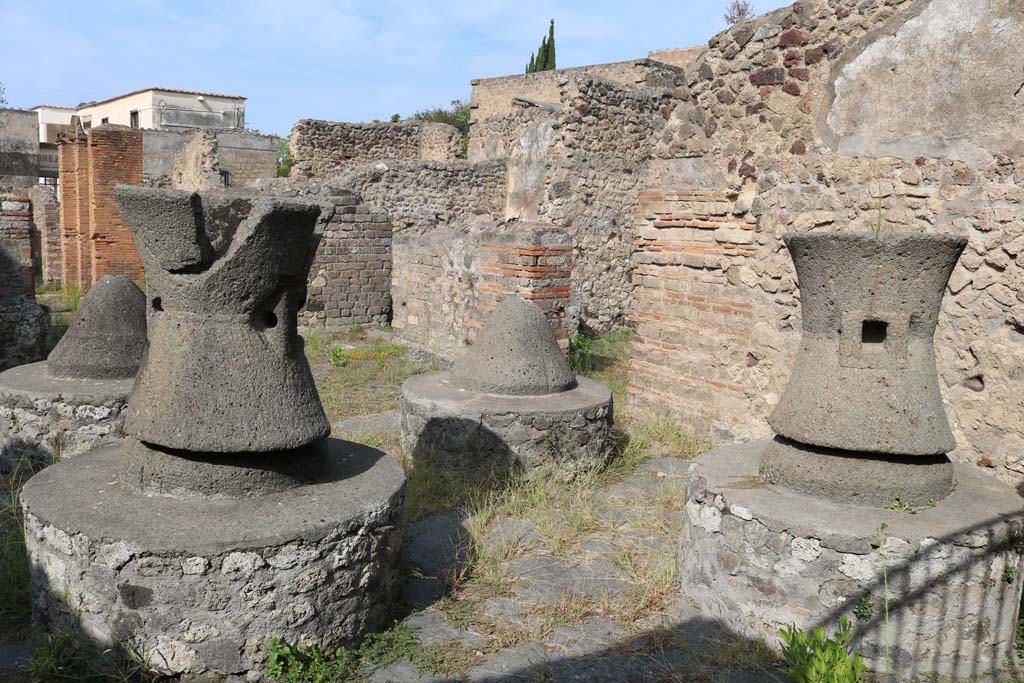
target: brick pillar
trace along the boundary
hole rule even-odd
[[[84,156],[81,152],[87,143],[81,138],[62,139],[58,140],[58,168],[60,180],[60,236],[61,282],[64,287],[80,285],[79,256],[79,228],[82,215],[81,206],[84,200],[84,193],[80,181],[87,180],[81,166]]]
[[[479,285],[480,295],[480,318],[469,323],[479,327],[486,316],[502,300],[511,294],[538,305],[546,314],[563,350],[568,349],[568,333],[565,318],[565,311],[571,293],[572,244],[570,236],[561,228],[548,224],[512,222],[485,232],[480,236],[480,259],[482,272]]]
[[[113,189],[116,184],[143,185],[142,131],[122,126],[104,125],[91,129],[88,142],[89,181],[89,216],[86,248],[82,250],[88,257],[88,262],[83,261],[83,281],[89,286],[108,274],[128,275],[139,285],[144,285],[144,275],[141,260],[135,248],[130,232],[113,194]]]

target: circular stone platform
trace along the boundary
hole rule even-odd
[[[430,460],[448,469],[472,471],[481,467],[507,468],[517,466],[566,479],[603,462],[612,421],[612,396],[606,385],[578,376],[576,388],[551,394],[522,396],[487,394],[457,387],[448,371],[416,375],[403,384],[400,404],[402,445],[415,461]]]
[[[336,642],[344,644],[385,626],[396,594],[401,512],[406,480],[398,462],[378,450],[331,438],[327,467],[321,482],[252,498],[184,500],[164,495],[146,495],[126,484],[120,449],[108,448],[58,463],[36,475],[22,490],[27,545],[31,561],[34,623],[49,630],[73,623],[88,640],[101,648],[123,643],[149,655],[149,663],[166,675],[242,675],[262,669],[266,642],[273,637],[326,647]]]
[[[125,405],[135,379],[84,379],[58,378],[50,375],[47,361],[12,368],[0,374],[0,471],[7,471],[24,457],[39,463],[48,463],[56,458],[72,456],[120,442],[124,437],[123,425]]]
[[[760,478],[759,465],[768,441],[718,447],[690,465],[684,530],[679,557],[682,590],[708,617],[718,619],[743,635],[777,640],[779,629],[792,623],[803,628],[822,625],[832,630],[843,615],[854,624],[856,645],[874,670],[884,669],[886,639],[890,646],[891,668],[899,681],[929,673],[968,676],[1000,668],[1014,647],[1021,582],[1024,501],[1011,488],[967,465],[954,465],[954,491],[935,506],[913,511],[897,511],[840,503],[767,485]],[[888,638],[885,624],[886,580],[888,584],[889,617]]]

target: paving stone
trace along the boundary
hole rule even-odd
[[[31,656],[31,644],[27,641],[0,641],[0,671],[9,671],[23,668],[28,662]]]
[[[392,665],[374,671],[368,679],[369,683],[456,683],[457,679],[440,678],[421,672],[409,660],[403,660]]]
[[[491,660],[470,670],[467,676],[469,683],[519,683],[536,680],[542,677],[548,668],[548,653],[539,643],[529,643],[501,651],[498,655]]]
[[[591,658],[569,658],[565,660],[554,660],[551,665],[554,674],[548,679],[562,683],[648,683],[652,681],[671,680],[702,680],[689,677],[695,670],[693,658],[685,653],[667,652],[665,653],[652,653],[613,655]]]
[[[615,501],[631,505],[638,505],[664,491],[669,482],[644,474],[633,474],[620,481],[609,486],[595,495],[595,502],[610,502]]]
[[[430,647],[447,643],[457,642],[465,647],[473,647],[478,645],[484,640],[480,635],[464,630],[453,627],[442,613],[433,609],[429,609],[413,614],[405,620],[403,624],[413,630],[416,638],[423,647]]]
[[[400,415],[396,408],[379,414],[357,417],[339,421],[332,425],[332,433],[337,434],[349,434],[353,435],[366,434],[399,433],[400,429]]]
[[[522,584],[516,588],[516,598],[527,603],[545,603],[556,602],[567,597],[584,597],[592,599],[600,599],[626,591],[632,586],[628,573],[603,558],[596,558],[585,564],[577,566],[569,565],[558,557],[520,557],[510,563],[507,573],[510,577],[521,580]]]
[[[527,613],[526,608],[507,598],[500,597],[488,598],[481,606],[480,613],[485,617],[496,622],[501,622],[513,619],[522,619]]]
[[[531,523],[525,520],[507,517],[503,517],[495,520],[491,525],[491,529],[484,543],[486,549],[493,551],[505,548],[529,548],[537,550],[545,550],[544,535]]]
[[[468,533],[463,525],[461,516],[454,512],[442,512],[410,525],[406,531],[407,541],[402,551],[402,563],[407,568],[412,568],[427,576],[439,577],[449,575],[454,572],[465,562]]]
[[[619,540],[596,535],[592,535],[582,539],[579,543],[578,546],[582,551],[595,554],[613,553],[622,549],[622,544]]]
[[[682,478],[685,484],[687,473],[692,461],[687,459],[667,457],[661,457],[659,458],[652,458],[645,461],[638,466],[635,472],[637,474],[651,476],[657,479],[666,478]]]
[[[580,624],[559,628],[546,640],[545,646],[567,656],[584,656],[597,655],[623,640],[627,639],[627,632],[624,627],[613,622],[601,619],[597,619]]]
[[[403,577],[400,581],[400,592],[404,601],[411,607],[415,609],[422,609],[428,607],[438,601],[446,593],[447,585],[444,580],[430,577],[423,578],[419,577]]]

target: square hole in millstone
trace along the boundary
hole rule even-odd
[[[880,350],[885,343],[888,333],[888,323],[884,321],[874,320],[864,320],[862,324],[861,337],[862,345],[865,350]]]

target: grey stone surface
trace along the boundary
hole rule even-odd
[[[442,613],[433,609],[428,609],[410,616],[402,624],[412,629],[417,639],[422,646],[427,648],[440,645],[455,644],[465,647],[472,647],[480,644],[485,640],[481,635],[453,627]]]
[[[313,484],[341,475],[339,464],[348,458],[346,442],[335,439],[318,442],[306,447],[268,453],[233,454],[228,459],[222,454],[164,449],[144,444],[133,438],[128,438],[121,449],[124,483],[147,495],[169,495],[180,499],[199,498],[229,498],[258,496],[308,484]]]
[[[23,670],[30,660],[32,651],[31,643],[29,641],[15,640],[0,641],[0,671],[14,671]]]
[[[446,580],[433,577],[406,576],[400,580],[399,587],[402,599],[413,609],[423,609],[432,605],[444,596],[448,587]]]
[[[629,632],[621,624],[601,619],[594,619],[577,625],[563,627],[556,630],[544,641],[546,646],[566,656],[579,657],[597,655],[608,649],[612,648],[618,642],[628,640]]]
[[[108,275],[96,282],[80,301],[79,307],[66,332],[47,359],[49,371],[56,377],[67,378],[125,379],[135,378],[147,346],[146,313],[146,296],[129,277]]]
[[[920,2],[879,35],[872,34],[845,50],[833,88],[834,96],[821,120],[824,136],[840,154],[859,157],[897,157],[911,160],[922,156],[958,159],[979,168],[991,163],[994,155],[1022,156],[1024,148],[1013,133],[1023,120],[1011,94],[1018,92],[1017,56],[1024,45],[1024,23],[1015,0],[982,0],[966,3],[955,0]],[[934,88],[928,74],[941,74],[942,88]],[[894,93],[900,93],[901,106],[891,106]]]
[[[699,457],[690,469],[684,529],[678,557],[682,591],[701,611],[744,636],[777,639],[780,628],[794,622],[800,628],[822,625],[832,629],[843,615],[855,622],[855,643],[871,667],[881,670],[885,653],[884,600],[888,594],[892,669],[900,680],[931,673],[972,676],[975,672],[999,668],[1014,647],[1016,610],[1020,602],[1022,558],[1015,549],[1024,525],[1020,496],[1008,486],[967,465],[955,465],[954,492],[934,507],[912,513],[852,505],[764,484],[759,478],[759,464],[766,441],[720,447]]]
[[[499,470],[519,467],[567,480],[604,462],[612,420],[611,392],[602,384],[580,376],[574,389],[556,394],[533,396],[501,396],[470,391],[460,387],[448,372],[415,375],[403,384],[400,403],[402,444],[414,460],[429,460],[449,468],[482,469],[492,468]]]
[[[488,662],[470,670],[467,675],[468,683],[505,683],[515,681],[521,682],[538,679],[547,668],[549,654],[544,647],[536,643],[529,643],[504,650]]]
[[[407,540],[402,550],[402,564],[425,575],[445,578],[456,572],[466,560],[469,540],[469,535],[459,514],[454,512],[442,512],[407,526],[405,533]]]
[[[545,549],[545,537],[533,524],[525,520],[507,517],[503,517],[494,520],[490,526],[490,530],[484,542],[485,548],[493,552],[504,550],[528,548],[540,551]]]
[[[134,380],[68,379],[55,378],[49,371],[47,361],[15,367],[0,373],[0,471],[5,471],[24,458],[36,463],[48,463],[57,457],[68,457],[121,442],[125,437],[123,426],[127,399]]]
[[[768,421],[777,434],[802,443],[827,448],[902,455],[933,455],[950,452],[956,446],[944,410],[936,370],[933,338],[946,285],[967,238],[945,234],[890,234],[877,237],[869,233],[791,233],[784,236],[799,277],[803,326],[800,348],[786,390]]]
[[[306,278],[313,254],[312,234],[319,211],[316,204],[184,192],[151,188],[119,186],[115,192],[143,260],[148,280],[150,352],[132,393],[146,400],[132,400],[125,429],[141,441],[168,448],[208,452],[275,451],[307,445],[330,433],[296,329],[296,315],[305,298]]]
[[[332,431],[337,434],[348,434],[352,435],[363,434],[396,433],[400,431],[400,414],[397,408],[375,415],[371,415],[341,420],[332,425]]]
[[[528,556],[512,560],[505,571],[508,576],[520,582],[514,589],[517,599],[527,603],[550,603],[574,596],[601,600],[623,593],[632,587],[631,578],[628,573],[604,558],[592,558],[588,563],[576,565],[554,556]]]
[[[401,509],[404,496],[404,473],[395,460],[364,446],[339,442],[333,450],[338,456],[333,473],[319,483],[252,498],[196,499],[141,495],[124,483],[117,449],[99,450],[49,467],[27,483],[22,494],[28,550],[33,559],[32,596],[35,622],[55,627],[77,618],[92,644],[103,646],[126,639],[150,655],[150,663],[165,674],[242,673],[261,668],[266,655],[264,644],[271,636],[329,646],[338,638],[345,643],[387,625],[397,591]]]
[[[811,447],[777,437],[765,449],[762,462],[762,474],[768,482],[806,494],[820,496],[857,505],[887,507],[897,502],[917,507],[922,507],[943,499],[952,492],[954,481],[954,466],[947,456],[885,456]]]
[[[455,363],[450,374],[456,386],[481,393],[514,396],[551,394],[569,390],[576,386],[576,379],[559,347],[550,324],[539,307],[516,297],[509,297],[501,302],[485,323],[476,341]]]

